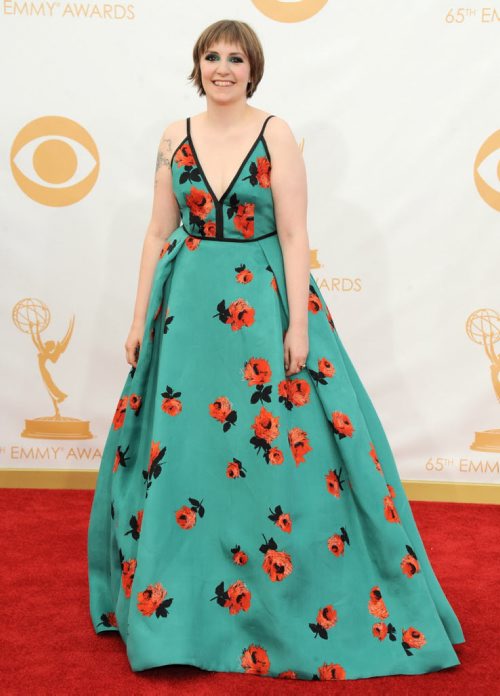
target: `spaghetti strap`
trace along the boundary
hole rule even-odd
[[[274,117],[273,113],[272,115],[271,113],[265,120],[263,124],[261,130],[260,135],[261,137],[264,133],[265,128],[267,123],[270,119]]]

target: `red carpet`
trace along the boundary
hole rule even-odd
[[[499,599],[500,595],[500,555],[498,550],[500,506],[448,503],[412,502],[412,509],[437,576],[462,624],[467,643],[454,646],[462,664],[449,669],[417,676],[396,676],[335,683],[329,682],[286,681],[235,673],[213,673],[188,666],[170,666],[134,673],[130,670],[123,642],[118,634],[95,635],[89,618],[86,558],[86,533],[93,491],[76,490],[0,489],[3,514],[2,610],[1,691],[3,695],[80,694],[132,695],[181,693],[185,696],[258,693],[273,695],[338,692],[357,694],[431,694],[438,690],[448,694],[499,694],[498,669],[500,662]]]

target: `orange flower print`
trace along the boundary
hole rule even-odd
[[[125,419],[125,415],[128,402],[128,396],[122,396],[119,400],[117,405],[113,419],[113,423],[114,431],[122,427]]]
[[[254,423],[250,426],[254,431],[255,435],[250,438],[250,442],[257,451],[264,450],[264,458],[269,464],[271,447],[271,442],[279,436],[279,416],[275,416],[262,405],[260,412],[254,419]]]
[[[299,407],[308,403],[310,399],[310,385],[305,379],[295,379],[285,379],[280,381],[278,386],[279,402],[284,404],[287,409],[290,410],[295,406]]]
[[[248,555],[243,551],[241,549],[239,545],[238,545],[231,549],[231,553],[233,554],[233,562],[237,565],[245,565],[248,561]]]
[[[351,438],[355,429],[350,420],[348,415],[340,411],[336,411],[331,414],[331,418],[334,432],[339,436],[339,440],[347,436]]]
[[[374,463],[376,468],[382,475],[383,477],[383,471],[374,446],[373,443],[369,443],[371,448],[369,452],[369,453]]]
[[[389,522],[394,523],[399,523],[400,521],[399,515],[394,502],[391,496],[389,495],[384,497],[384,513],[385,517]]]
[[[227,464],[226,471],[226,476],[229,478],[237,478],[242,477],[242,478],[246,477],[246,471],[241,462],[237,459],[233,457],[233,460]]]
[[[291,679],[297,679],[297,677],[296,673],[292,670],[288,670],[277,674],[278,678]]]
[[[245,264],[242,264],[234,269],[237,272],[236,279],[237,282],[243,284],[247,284],[253,280],[253,275],[252,271],[246,268]]]
[[[141,408],[142,402],[142,398],[136,394],[131,394],[129,398],[129,405],[132,410],[134,410],[136,417],[139,413]]]
[[[179,147],[175,155],[174,160],[178,167],[192,167],[196,165],[196,162],[189,143],[187,142]]]
[[[214,318],[218,318],[222,323],[230,325],[232,330],[235,331],[239,330],[243,327],[249,327],[254,323],[255,315],[255,309],[248,304],[244,299],[240,298],[235,300],[226,308],[225,304],[225,300],[221,300],[217,306],[218,313],[212,316]]]
[[[268,361],[263,358],[255,358],[253,357],[244,363],[244,376],[248,386],[263,385],[270,381],[272,375],[272,371]]]
[[[372,630],[372,635],[380,641],[384,640],[388,636],[391,641],[396,641],[396,630],[393,624],[389,622],[387,625],[384,621],[373,623]]]
[[[117,471],[119,465],[125,467],[128,460],[130,458],[126,456],[129,449],[129,444],[126,449],[122,451],[121,447],[122,446],[118,445],[115,453],[113,469],[112,468],[113,473]]]
[[[292,529],[292,521],[290,517],[289,513],[283,513],[282,509],[280,505],[275,507],[274,512],[270,507],[271,514],[267,516],[277,526],[285,532],[290,533]]]
[[[368,611],[373,615],[379,618],[383,619],[388,617],[389,613],[387,609],[380,590],[380,586],[374,586],[370,592],[370,596],[368,604]]]
[[[140,533],[142,525],[143,513],[142,509],[137,512],[137,515],[132,515],[129,522],[130,529],[124,534],[126,535],[130,534],[134,540],[138,540],[140,536]]]
[[[396,495],[395,490],[391,484],[387,484],[387,486],[389,493],[390,497],[392,498],[396,497]]]
[[[320,297],[317,295],[313,285],[310,284],[309,287],[308,310],[315,314],[319,312],[323,306]]]
[[[206,191],[201,189],[197,189],[195,186],[191,186],[190,193],[185,195],[186,203],[192,215],[196,218],[203,220],[205,219],[214,207],[212,196]]]
[[[262,405],[259,414],[255,417],[254,422],[251,426],[258,438],[263,440],[267,443],[271,442],[279,436],[279,416],[275,416],[263,406]]]
[[[156,479],[161,474],[163,462],[162,461],[166,451],[166,447],[161,448],[160,442],[156,442],[152,441],[151,444],[148,469],[142,471],[143,477],[146,484],[146,497],[147,497],[149,489],[152,483],[153,478]]]
[[[164,412],[172,416],[178,415],[182,410],[182,405],[181,401],[177,397],[181,396],[181,391],[174,391],[171,387],[167,385],[164,392],[161,393],[163,400],[161,407]]]
[[[257,172],[256,177],[260,186],[264,188],[270,188],[271,184],[270,178],[271,164],[269,160],[265,157],[257,157]]]
[[[209,221],[205,221],[203,225],[203,233],[205,237],[207,237],[211,238],[216,237],[216,225],[215,221],[211,220]]]
[[[340,497],[340,494],[343,489],[342,485],[346,480],[341,479],[341,475],[342,469],[338,470],[337,469],[333,470],[331,468],[325,476],[326,484],[327,489],[329,493],[338,498]]]
[[[243,370],[243,375],[249,386],[257,386],[253,392],[250,399],[250,403],[264,402],[271,403],[272,384],[266,384],[271,380],[272,371],[268,361],[262,358],[257,358],[251,357],[245,364]]]
[[[330,663],[323,663],[322,667],[319,667],[317,671],[318,673],[312,677],[312,680],[346,680],[346,673],[344,668],[340,664]]]
[[[252,161],[249,166],[250,175],[242,178],[242,180],[248,180],[252,186],[258,185],[263,188],[268,188],[272,185],[270,179],[271,163],[267,157],[261,156],[256,159],[256,162]]]
[[[278,293],[278,287],[276,277],[270,264],[266,265],[266,270],[270,272],[272,274],[272,278],[270,284],[273,290],[277,293]],[[286,330],[284,330],[283,333],[283,338],[284,338],[286,334]]]
[[[387,625],[383,622],[378,622],[372,625],[372,632],[373,636],[377,638],[381,641],[384,640],[388,633],[388,629]]]
[[[335,369],[332,363],[323,357],[317,361],[318,367],[317,371],[315,370],[309,369],[309,373],[313,380],[315,381],[316,385],[325,385],[329,382],[326,381],[335,375]]]
[[[327,631],[337,623],[337,613],[331,604],[324,607],[319,610],[316,619],[316,623],[309,623],[309,626],[313,633],[315,638],[319,635],[323,639],[328,639],[328,635]]]
[[[293,568],[292,560],[290,554],[284,551],[278,551],[276,541],[271,537],[268,542],[263,534],[266,543],[261,545],[259,550],[265,554],[262,568],[273,582],[280,582],[292,572]]]
[[[102,625],[108,628],[113,627],[118,627],[118,625],[115,612],[110,611],[110,612],[103,613],[100,617],[101,621],[97,624],[98,626]]]
[[[238,580],[231,585],[225,591],[223,580],[215,589],[215,595],[210,601],[216,599],[218,604],[223,607],[227,607],[231,615],[237,614],[241,611],[249,611],[251,600],[251,593],[242,581]]]
[[[329,549],[334,555],[338,557],[344,555],[345,549],[345,544],[350,545],[349,537],[344,527],[340,527],[341,533],[339,534],[334,534],[328,539],[327,544]]]
[[[415,553],[411,546],[405,545],[408,552],[401,561],[400,565],[403,573],[409,577],[413,577],[416,573],[420,572],[420,566]]]
[[[419,649],[426,644],[425,635],[412,626],[407,629],[402,628],[402,645],[405,651],[408,656],[413,656],[411,649]]]
[[[267,451],[269,463],[273,465],[281,465],[284,461],[284,457],[283,453],[280,449],[276,447],[272,447]]]
[[[269,672],[270,666],[270,660],[266,651],[263,647],[251,643],[247,648],[243,649],[240,660],[241,665],[246,674],[265,675]]]
[[[324,357],[318,360],[318,371],[321,372],[322,376],[330,378],[335,375],[335,369],[332,363]]]
[[[177,524],[184,529],[191,529],[196,523],[197,518],[196,514],[192,509],[185,505],[176,511],[175,515]]]
[[[186,247],[191,251],[192,251],[196,250],[199,246],[201,242],[201,239],[194,237],[190,235],[186,238],[185,243]]]
[[[205,511],[201,501],[191,497],[189,497],[189,502],[191,503],[191,507],[184,505],[175,512],[176,523],[183,529],[187,530],[193,528],[196,523],[198,517],[203,518]]]
[[[159,259],[163,258],[164,255],[172,253],[177,244],[177,240],[169,241],[167,240],[165,244],[163,246],[160,252]]]
[[[237,231],[241,232],[244,238],[251,238],[254,234],[254,214],[255,204],[246,202],[242,204],[238,204],[237,207],[233,222]]]
[[[148,585],[146,589],[137,593],[137,606],[139,611],[145,616],[151,616],[154,614],[158,617],[166,617],[168,614],[168,607],[173,603],[173,598],[165,599],[167,592],[160,582]]]
[[[335,324],[334,324],[332,316],[328,308],[328,307],[325,306],[325,311],[328,321],[333,333],[335,330]]]
[[[288,432],[288,440],[292,455],[297,466],[305,461],[305,456],[312,448],[309,443],[308,437],[306,431],[302,430],[301,428],[295,427]]]
[[[230,401],[225,396],[221,396],[209,405],[209,412],[211,417],[223,423],[223,431],[227,432],[231,426],[235,424],[237,420],[237,411],[233,409]]]
[[[130,598],[132,586],[137,565],[136,559],[131,559],[126,561],[120,548],[119,550],[121,567],[122,571],[121,580],[123,590],[126,598]]]

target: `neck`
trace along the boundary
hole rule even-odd
[[[204,119],[208,129],[218,132],[223,131],[225,132],[230,131],[235,127],[238,131],[250,118],[253,107],[249,106],[245,100],[243,100],[233,103],[221,104],[207,99],[207,110],[204,115]]]

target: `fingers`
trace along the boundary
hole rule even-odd
[[[127,344],[125,346],[126,362],[135,368],[137,367],[137,364],[141,345],[138,340],[135,346]]]
[[[291,357],[289,353],[285,357],[285,372],[286,376],[297,373],[305,368],[306,361],[306,357],[297,356]]]

